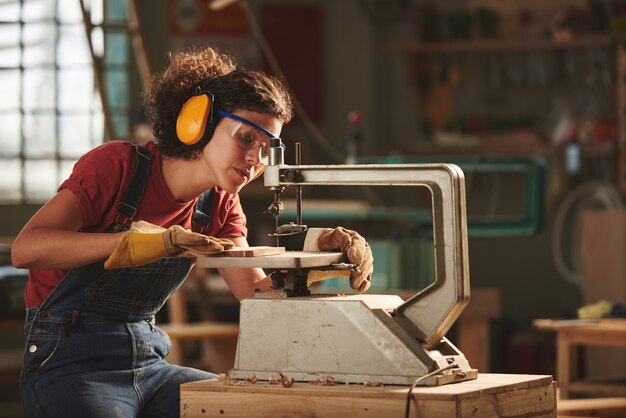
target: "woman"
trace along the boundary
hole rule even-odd
[[[171,346],[166,334],[154,326],[154,315],[187,276],[194,256],[219,251],[232,246],[247,247],[245,219],[237,193],[264,170],[270,138],[279,136],[283,125],[293,117],[290,95],[278,79],[262,73],[238,68],[232,58],[209,47],[193,48],[173,55],[168,69],[152,78],[143,100],[156,139],[139,147],[124,141],[109,141],[83,156],[53,198],[36,213],[19,234],[11,250],[14,266],[31,269],[26,289],[26,341],[21,383],[23,401],[27,417],[178,417],[180,383],[216,377],[212,373],[168,364],[164,359]],[[255,289],[269,289],[271,282],[261,269],[220,269],[220,273],[238,299],[251,296]],[[367,249],[363,239],[352,231],[330,229],[327,241],[347,249],[355,243]],[[367,289],[371,272],[371,251],[362,276],[350,281],[360,291]]]

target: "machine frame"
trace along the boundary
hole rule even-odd
[[[285,187],[296,186],[301,200],[301,186],[425,186],[431,191],[435,265],[435,281],[404,302],[399,296],[381,295],[315,295],[277,298],[273,292],[259,292],[255,297],[241,300],[239,337],[235,365],[228,375],[235,379],[277,380],[284,378],[302,381],[322,381],[329,378],[336,382],[410,385],[419,381],[419,385],[439,385],[477,378],[477,370],[471,368],[466,357],[444,337],[470,300],[467,228],[464,176],[462,170],[454,164],[283,165],[282,148],[272,146],[276,153],[270,153],[270,163],[264,172],[264,185],[275,194],[269,212],[276,214],[282,209],[280,194]],[[305,230],[299,214],[297,223],[277,228],[277,235]],[[197,261],[200,266],[211,267],[210,257]]]

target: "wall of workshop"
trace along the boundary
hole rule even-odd
[[[341,155],[345,155],[346,142],[352,131],[347,121],[347,113],[355,109],[363,114],[363,142],[362,153],[366,155],[386,155],[409,147],[417,141],[423,140],[419,127],[421,123],[406,56],[402,54],[385,52],[382,46],[389,42],[415,39],[415,26],[407,20],[391,24],[375,23],[363,13],[358,1],[302,0],[281,1],[257,0],[250,3],[258,13],[264,4],[312,5],[320,8],[323,16],[322,47],[323,95],[324,100],[322,119],[315,125]],[[553,265],[550,247],[551,215],[548,214],[547,226],[535,236],[470,239],[470,258],[472,287],[497,287],[502,291],[503,317],[525,325],[531,318],[573,316],[581,300],[579,289],[560,278]],[[166,64],[165,53],[172,43],[167,31],[167,12],[163,3],[140,2],[140,11],[147,37],[147,46],[154,68],[161,68]],[[321,146],[316,146],[312,136],[301,124],[293,123],[284,128],[283,137],[296,137],[303,142],[303,162],[317,164],[336,163]],[[446,1],[447,8],[462,6],[463,1]],[[269,194],[257,188],[254,194],[259,193],[265,205]],[[305,198],[315,197],[318,189],[305,192]],[[254,211],[249,211],[251,223],[255,220],[253,212],[259,209],[251,202]]]
[[[265,5],[306,5],[319,7],[323,15],[323,92],[324,102],[322,119],[315,125],[326,139],[344,156],[351,130],[346,118],[349,111],[357,110],[363,113],[363,142],[362,153],[366,155],[387,155],[406,148],[423,139],[419,127],[421,122],[417,109],[416,96],[405,54],[385,52],[384,44],[415,39],[415,26],[408,19],[390,23],[377,23],[363,13],[358,1],[304,0],[279,1],[258,0],[249,3],[258,11]],[[549,214],[546,227],[536,236],[469,239],[472,286],[495,287],[502,289],[503,315],[514,320],[524,321],[530,318],[564,316],[572,315],[580,302],[580,290],[560,278],[553,265],[550,247],[551,218]],[[170,42],[166,25],[166,11],[162,5],[140,3],[142,17],[147,36],[147,46],[156,69],[165,65],[165,52]],[[283,136],[297,138],[303,142],[303,162],[316,164],[337,163],[321,147],[313,145],[316,141],[301,124],[293,123],[284,128]],[[449,8],[461,7],[464,1],[438,2]],[[318,192],[313,187],[304,198],[314,198]],[[299,36],[294,32],[285,36]]]
[[[265,4],[301,4],[318,6],[323,12],[322,28],[323,114],[316,127],[341,155],[345,155],[346,141],[352,132],[347,120],[347,113],[354,110],[364,113],[362,154],[385,155],[396,149],[402,149],[420,139],[420,121],[405,55],[384,52],[381,46],[390,41],[414,39],[415,28],[406,22],[391,25],[375,24],[362,14],[357,1],[308,0],[275,1],[267,0],[255,0],[250,3],[257,11]],[[538,235],[524,237],[474,238],[469,240],[471,282],[473,287],[495,287],[501,290],[503,318],[508,321],[525,327],[532,318],[569,316],[573,315],[581,300],[580,291],[560,278],[553,265],[550,247],[551,217],[549,213],[547,225]],[[173,44],[167,25],[168,10],[166,1],[150,2],[138,2],[140,16],[145,32],[146,46],[153,69],[160,70],[167,64],[166,54]],[[283,136],[302,139],[305,154],[302,162],[321,164],[336,163],[302,125],[294,124],[285,128]],[[32,214],[37,210],[37,206],[2,206],[0,210],[0,235],[15,235]],[[256,201],[269,202],[270,194],[257,189]],[[254,215],[249,214],[250,222],[255,223]],[[139,108],[138,89],[135,107]],[[313,191],[304,198],[315,197]]]
[[[12,237],[16,236],[25,224],[37,211],[40,207],[40,205],[0,205],[0,216],[2,220],[0,223],[0,237]]]
[[[405,57],[400,54],[381,54],[382,43],[393,37],[395,32],[410,31],[410,27],[382,27],[373,25],[360,9],[357,1],[303,0],[277,1],[260,0],[251,2],[251,6],[259,16],[264,5],[296,5],[318,7],[322,14],[322,77],[323,83],[321,96],[324,100],[321,120],[316,125],[322,135],[338,152],[341,156],[345,155],[347,138],[353,133],[346,118],[350,111],[362,112],[364,137],[362,154],[386,152],[397,143],[414,140],[418,124],[412,112],[414,108],[413,97],[405,82],[408,78]],[[167,29],[168,14],[167,1],[154,3],[139,2],[139,11],[146,35],[146,45],[153,68],[158,71],[167,64],[166,54],[177,42]],[[317,163],[339,163],[320,146],[302,124],[293,123],[284,129],[283,136],[292,137],[302,141],[304,150],[312,155],[303,155],[304,161],[311,160]],[[306,59],[306,55],[294,50],[299,59]],[[284,33],[285,37],[300,36],[292,33]],[[193,41],[203,39],[192,36]],[[412,114],[406,118],[407,109]]]

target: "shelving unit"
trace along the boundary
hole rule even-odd
[[[427,42],[405,42],[391,43],[385,46],[384,50],[388,52],[398,52],[416,54],[435,54],[453,52],[465,52],[469,53],[526,50],[578,49],[602,47],[611,47],[615,42],[615,38],[607,35],[596,35],[583,38],[563,40],[543,39],[514,39],[500,40],[492,39],[439,41]]]
[[[423,42],[424,41],[390,43],[382,47],[384,51],[390,53],[402,53],[416,57],[433,56],[453,53],[457,54],[496,53],[501,52],[532,51],[602,49],[610,48],[614,50],[615,62],[615,115],[617,123],[617,164],[615,176],[615,182],[620,191],[626,195],[626,38],[608,35],[590,35],[584,37],[565,39],[494,39],[459,40]],[[416,60],[409,60],[413,72],[417,69],[418,64]]]

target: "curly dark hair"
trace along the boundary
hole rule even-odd
[[[183,105],[192,95],[197,86],[201,83],[214,95],[220,109],[231,112],[241,109],[272,115],[284,124],[290,121],[293,115],[293,106],[291,97],[284,84],[277,78],[262,72],[238,68],[234,58],[230,55],[218,52],[216,48],[209,46],[194,46],[170,55],[170,65],[161,73],[155,74],[151,79],[143,95],[143,102],[147,116],[153,125],[153,133],[163,154],[186,159],[192,159],[198,155],[211,138],[207,137],[192,145],[187,145],[179,141],[176,132],[176,120]]]

